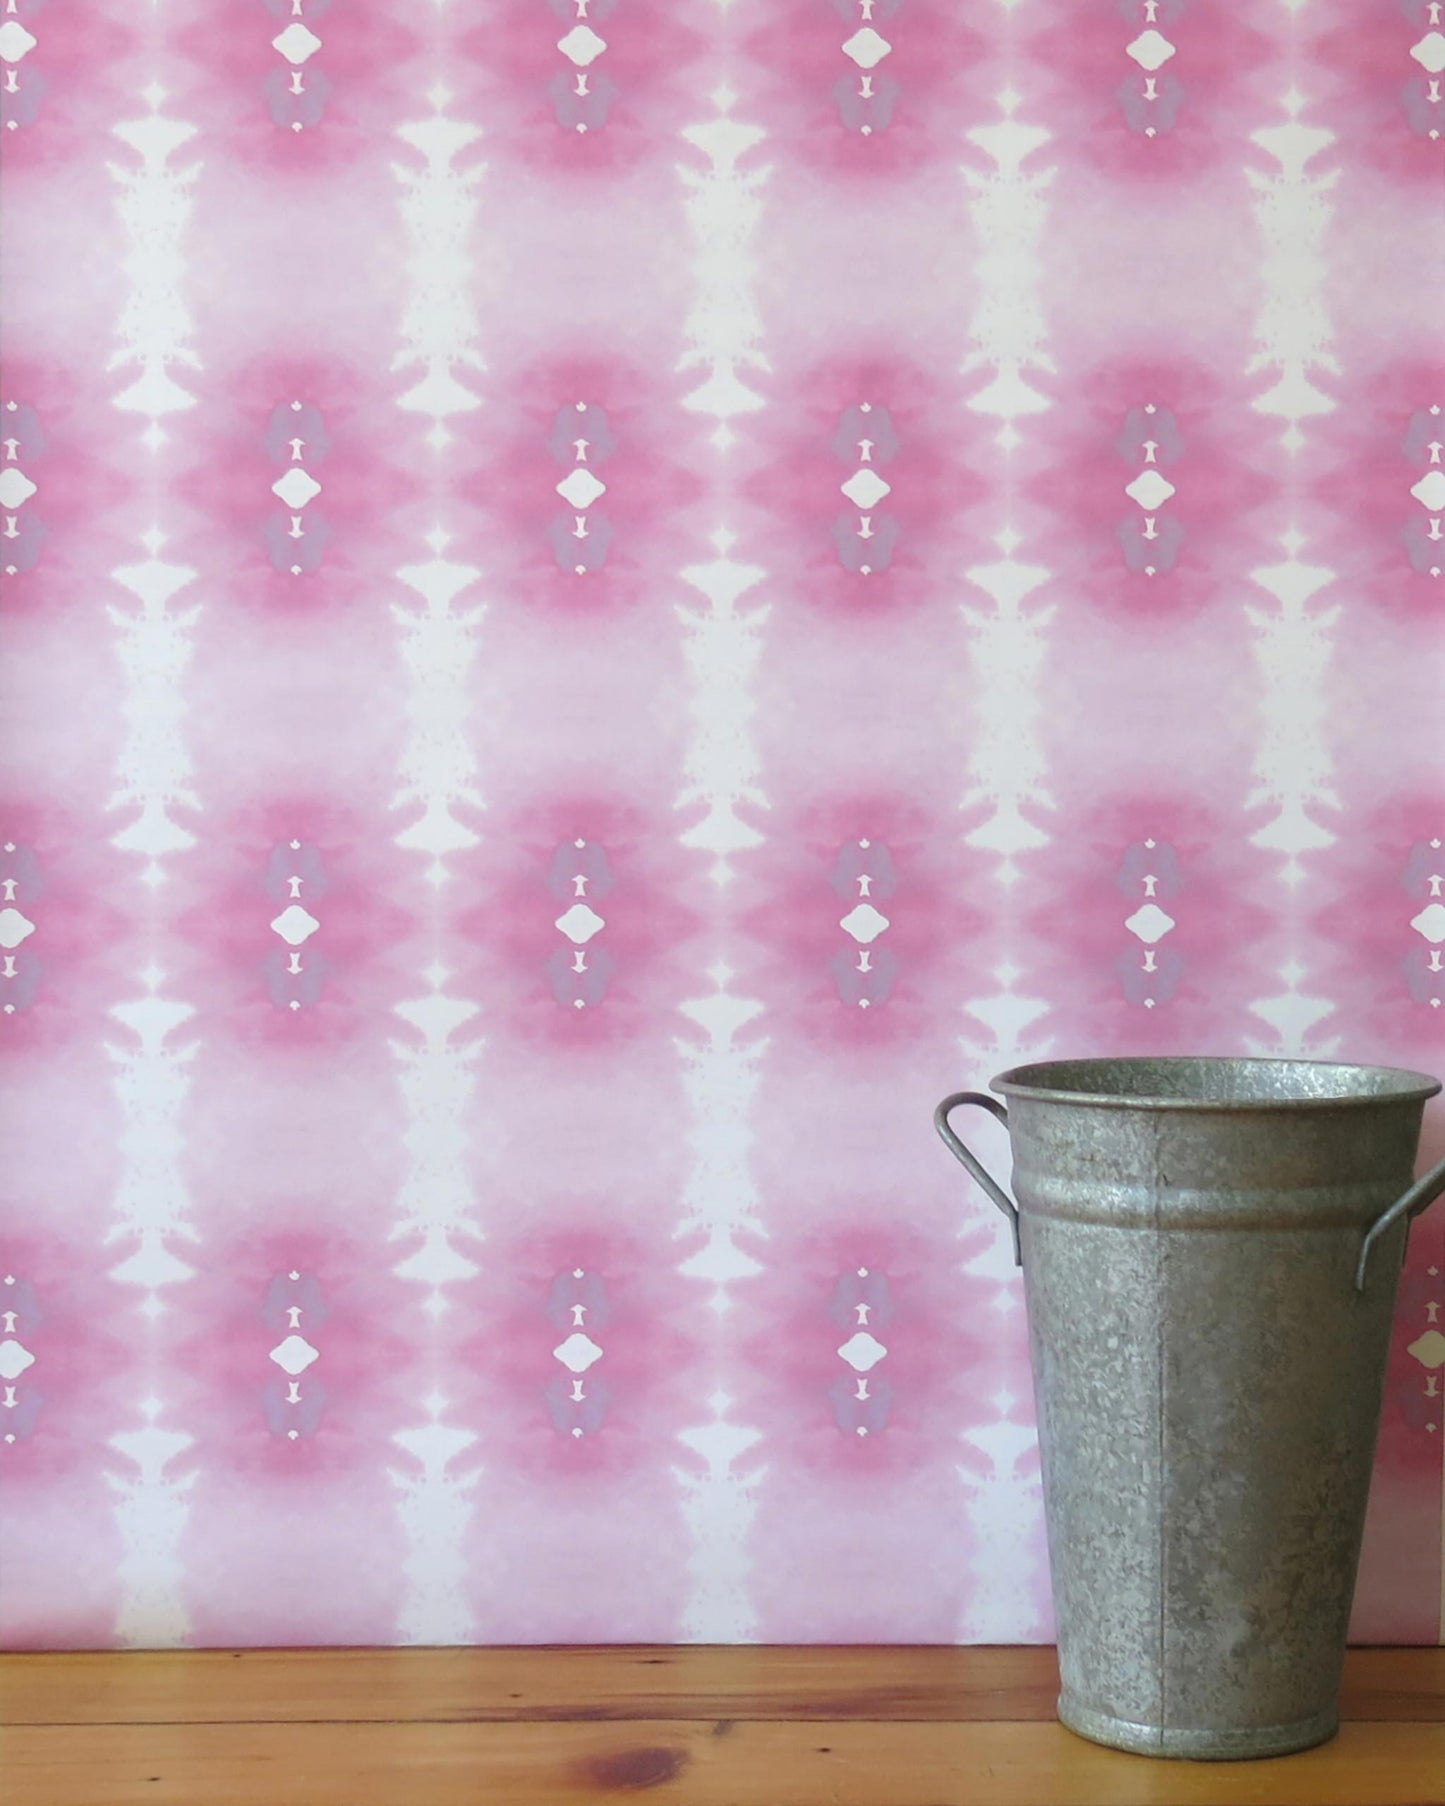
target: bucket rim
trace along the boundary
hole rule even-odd
[[[1103,1056],[1030,1062],[1012,1068],[989,1080],[990,1089],[1010,1099],[1024,1099],[1074,1106],[1091,1106],[1130,1110],[1235,1113],[1309,1109],[1334,1110],[1423,1102],[1442,1092],[1442,1080],[1412,1069],[1356,1062],[1322,1061],[1272,1056],[1142,1056]],[[1048,1075],[1068,1071],[1085,1080],[1089,1069],[1243,1069],[1260,1072],[1295,1069],[1303,1073],[1372,1075],[1378,1087],[1327,1094],[1302,1089],[1297,1095],[1279,1093],[1240,1097],[1098,1090],[1049,1082]]]

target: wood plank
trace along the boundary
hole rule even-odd
[[[1347,1650],[1341,1694],[1341,1716],[1348,1721],[1445,1721],[1445,1647],[1419,1648],[1393,1648],[1379,1647]],[[1445,1780],[1436,1789],[1445,1797]]]
[[[233,1652],[144,1652],[0,1655],[0,1722],[43,1724],[171,1722],[441,1721],[830,1718],[851,1716],[908,1720],[1039,1720],[1053,1717],[1058,1665],[1050,1648],[636,1646],[615,1648],[264,1650]]]
[[[907,1721],[1051,1720],[1058,1678],[1054,1651],[1043,1647],[636,1647],[613,1648],[261,1650],[0,1655],[0,1722],[44,1724],[159,1722],[455,1721],[672,1719],[795,1720],[853,1717]],[[1346,1656],[1342,1716],[1356,1720],[1431,1720],[1445,1715],[1445,1649],[1355,1649]]]
[[[495,1799],[509,1806],[574,1806],[643,1792],[659,1806],[1360,1806],[1440,1800],[1445,1779],[1445,1724],[1350,1724],[1330,1746],[1285,1759],[1224,1765],[1153,1761],[1096,1748],[1052,1724],[741,1723],[668,1720],[622,1724],[179,1725],[17,1728],[2,1736],[7,1806],[335,1806],[472,1806]]]

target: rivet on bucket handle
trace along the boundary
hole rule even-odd
[[[1019,1214],[1015,1203],[958,1137],[949,1124],[948,1117],[955,1108],[964,1104],[973,1104],[985,1109],[1007,1126],[1008,1118],[1005,1106],[993,1097],[975,1092],[961,1092],[946,1098],[936,1109],[933,1120],[936,1130],[947,1146],[1010,1221],[1015,1265],[1021,1265]],[[1441,1187],[1445,1189],[1445,1167],[1441,1168]]]
[[[1378,1238],[1403,1217],[1411,1219],[1422,1212],[1445,1190],[1445,1159],[1442,1159],[1398,1200],[1377,1218],[1365,1235],[1359,1258],[1355,1281],[1357,1292],[1364,1289],[1367,1265],[1372,1246]]]

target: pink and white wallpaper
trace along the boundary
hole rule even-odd
[[[932,1137],[932,1103],[1022,1058],[1089,1051],[1297,1052],[1445,1068],[1445,527],[1445,25],[1438,0],[5,0],[0,32],[5,203],[3,903],[4,1217],[0,1242],[0,1638],[10,1646],[682,1640],[1039,1641],[1051,1632],[1021,1296],[1001,1221]],[[1445,1212],[1413,1233],[1355,1633],[1431,1642],[1440,1634]]]

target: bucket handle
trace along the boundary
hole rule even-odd
[[[1021,1265],[1019,1214],[1015,1203],[953,1131],[948,1119],[953,1109],[968,1103],[985,1109],[1007,1126],[1008,1118],[1005,1106],[989,1095],[973,1092],[960,1092],[947,1097],[934,1112],[934,1125],[944,1143],[1010,1221],[1015,1265]],[[1420,1214],[1445,1191],[1445,1159],[1441,1160],[1374,1221],[1364,1236],[1356,1271],[1355,1285],[1358,1292],[1364,1289],[1369,1258],[1375,1242],[1402,1218],[1411,1219]]]
[[[1445,1191],[1445,1159],[1442,1159],[1375,1220],[1366,1233],[1361,1249],[1355,1279],[1356,1291],[1364,1291],[1367,1266],[1373,1243],[1402,1218],[1413,1219]]]
[[[1007,1126],[1008,1118],[1005,1106],[989,1095],[973,1092],[961,1092],[944,1099],[934,1112],[934,1127],[949,1149],[1010,1221],[1015,1266],[1022,1266],[1020,1239],[1019,1212],[1012,1198],[991,1176],[951,1128],[948,1117],[955,1108],[964,1104],[976,1105],[986,1110]],[[1445,1168],[1441,1169],[1441,1185],[1445,1187]]]

